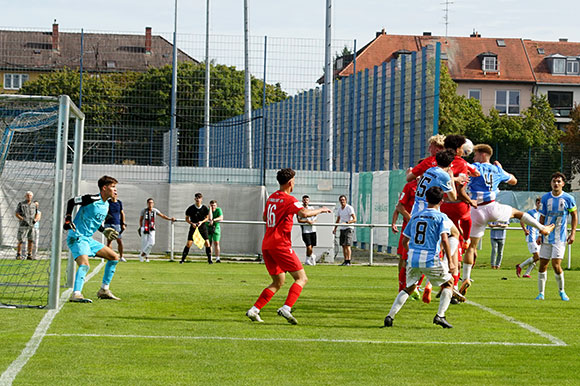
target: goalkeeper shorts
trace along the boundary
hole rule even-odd
[[[92,256],[96,256],[97,252],[104,248],[103,244],[91,238],[83,236],[72,236],[67,238],[67,244],[69,248],[74,259],[78,258],[78,257],[83,255]]]

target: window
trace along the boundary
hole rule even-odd
[[[545,54],[545,52],[544,48],[537,48],[537,50],[538,54],[543,55]]]
[[[553,73],[556,74],[563,74],[565,73],[566,61],[565,59],[554,59],[553,62]]]
[[[499,39],[497,39],[496,42],[499,47],[505,47],[506,45],[505,40]]]
[[[548,91],[548,101],[553,111],[556,116],[564,117],[568,117],[573,106],[573,92],[555,91]]]
[[[468,90],[468,98],[471,98],[481,101],[481,89],[472,89]]]
[[[498,71],[497,61],[497,57],[487,56],[483,58],[482,66],[483,71]]]
[[[580,62],[579,62],[575,60],[568,60],[567,62],[567,66],[566,73],[571,75],[578,74],[579,72],[580,66]]]
[[[520,100],[520,92],[515,90],[496,90],[496,100],[495,107],[500,114],[517,115],[520,113],[519,98]]]
[[[29,78],[28,74],[4,74],[4,89],[9,90],[19,90],[22,86]]]

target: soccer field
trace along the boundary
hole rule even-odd
[[[410,300],[397,316],[392,329],[379,329],[397,293],[396,267],[355,265],[351,267],[323,265],[306,267],[310,280],[293,311],[300,324],[294,327],[276,314],[276,309],[283,304],[291,279],[262,311],[263,324],[252,323],[244,315],[269,280],[265,266],[253,263],[228,263],[209,265],[202,263],[178,264],[160,260],[145,264],[132,261],[120,265],[111,287],[121,302],[96,300],[94,296],[99,287],[102,271],[96,273],[85,286],[85,295],[95,300],[93,304],[66,303],[48,325],[47,311],[30,309],[0,310],[1,337],[0,368],[4,380],[14,377],[14,384],[68,385],[73,384],[158,384],[177,385],[206,384],[375,384],[576,384],[580,365],[577,359],[580,346],[577,320],[580,309],[580,270],[566,271],[566,290],[572,301],[563,303],[559,298],[553,274],[549,273],[545,301],[534,301],[537,291],[537,269],[532,273],[533,279],[517,279],[512,266],[527,257],[524,243],[521,258],[510,251],[503,269],[494,271],[484,267],[473,270],[474,283],[468,293],[469,303],[449,307],[447,318],[454,328],[445,330],[431,323],[439,302],[435,299],[430,305]],[[489,266],[488,257],[482,249],[479,260]],[[43,337],[40,327],[48,327]],[[99,261],[92,260],[94,270]],[[34,342],[40,342],[35,352]]]

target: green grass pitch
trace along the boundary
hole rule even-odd
[[[379,329],[397,293],[396,268],[389,266],[351,266],[321,265],[306,268],[310,280],[294,308],[299,325],[293,327],[275,313],[283,303],[292,278],[262,311],[263,324],[252,323],[244,315],[270,279],[262,264],[227,263],[210,265],[201,262],[181,265],[164,261],[120,263],[112,285],[112,291],[123,299],[119,302],[95,300],[94,296],[99,286],[102,270],[85,285],[84,296],[93,297],[94,304],[66,304],[55,317],[39,347],[14,380],[14,385],[102,385],[106,384],[143,385],[242,384],[279,385],[374,384],[378,385],[435,384],[578,384],[580,341],[577,318],[580,313],[580,273],[579,244],[574,244],[572,270],[565,272],[566,290],[572,301],[564,302],[559,299],[553,272],[549,271],[545,302],[534,301],[537,291],[537,268],[532,274],[532,279],[517,279],[513,267],[528,256],[521,232],[509,231],[504,261],[500,271],[489,270],[489,238],[485,239],[472,275],[475,280],[468,293],[470,303],[450,306],[446,318],[456,327],[447,331],[431,323],[439,301],[428,304],[409,300],[390,329]],[[5,372],[21,353],[46,311],[29,309],[0,310],[0,374]],[[91,260],[93,268],[98,265],[98,260]]]

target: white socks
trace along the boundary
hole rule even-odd
[[[531,262],[533,263],[529,264],[528,268],[526,270],[525,275],[528,275],[528,277],[534,268],[535,268],[536,264],[537,263]]]
[[[470,277],[471,272],[473,264],[469,264],[465,263],[463,265],[463,278],[462,276],[463,281],[467,280],[471,280]]]
[[[544,229],[544,225],[541,224],[529,214],[528,213],[524,213],[521,219],[521,221],[527,225],[533,226],[534,227],[540,230],[542,230]]]
[[[109,284],[105,284],[103,283],[101,288],[104,290],[108,290],[109,288]]]
[[[445,316],[445,313],[448,308],[449,307],[452,296],[452,292],[450,288],[444,288],[441,293],[439,306],[437,314],[438,316],[443,317]]]
[[[459,240],[457,238],[453,237],[449,237],[449,243],[452,257],[454,255],[457,249],[459,244]],[[451,259],[451,256],[448,256],[449,259]]]
[[[523,268],[530,264],[532,264],[534,262],[533,257],[531,257],[529,258],[520,264],[520,267]]]
[[[398,313],[405,303],[409,297],[409,293],[408,295],[404,290],[401,290],[397,296],[389,312],[388,316],[389,316],[394,319],[395,315]]]
[[[546,282],[547,280],[547,272],[538,272],[538,286],[539,294],[544,294]]]
[[[564,291],[564,272],[563,272],[559,274],[555,273],[555,278],[558,285],[559,291]]]

